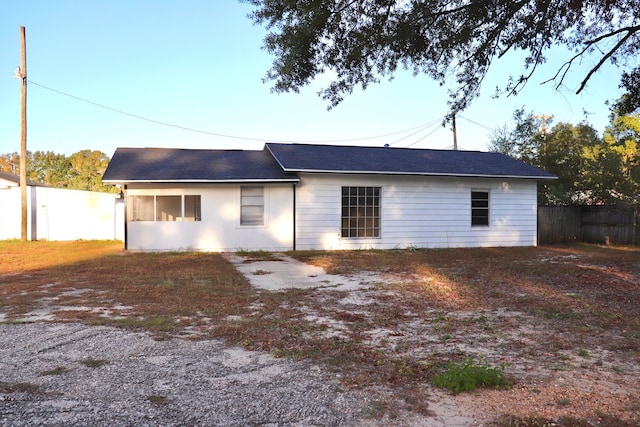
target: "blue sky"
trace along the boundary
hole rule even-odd
[[[19,26],[26,26],[28,89],[28,150],[52,151],[68,155],[83,149],[100,150],[111,156],[117,147],[151,147],[260,149],[266,141],[310,142],[424,148],[451,148],[453,139],[451,129],[440,125],[442,117],[447,114],[447,91],[426,77],[400,72],[393,81],[370,86],[366,91],[356,91],[335,109],[327,112],[327,103],[315,94],[328,81],[322,78],[297,94],[273,94],[262,80],[273,59],[261,49],[265,30],[246,18],[251,6],[231,0],[219,1],[63,1],[5,2],[0,20],[0,153],[20,151],[20,83],[12,74],[20,62]],[[601,132],[609,122],[609,111],[604,102],[620,96],[618,71],[609,65],[596,75],[582,95],[574,95],[583,73],[571,75],[565,87],[556,92],[550,84],[541,85],[567,57],[567,52],[556,52],[518,97],[491,99],[494,89],[510,74],[521,74],[522,63],[516,53],[502,59],[486,78],[480,98],[458,119],[458,144],[462,149],[486,150],[491,130],[510,123],[514,109],[521,107],[539,114],[555,115],[555,121],[577,123],[585,119],[584,110],[589,111],[588,121]],[[175,126],[160,125],[65,96],[51,89],[134,115]],[[206,133],[188,131],[174,126],[195,129]]]

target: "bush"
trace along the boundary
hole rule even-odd
[[[461,363],[451,362],[448,363],[445,370],[435,375],[433,379],[433,385],[440,388],[445,388],[455,393],[466,392],[472,391],[478,387],[491,388],[507,388],[511,385],[504,375],[505,364],[503,364],[499,367],[491,367],[481,360],[476,364],[471,357]]]

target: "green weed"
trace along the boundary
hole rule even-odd
[[[472,391],[479,387],[488,388],[506,388],[510,387],[510,383],[506,378],[504,374],[505,365],[503,364],[499,367],[491,367],[481,359],[477,364],[471,357],[461,363],[449,362],[445,370],[435,375],[432,382],[437,387],[447,389],[455,393],[466,392]]]

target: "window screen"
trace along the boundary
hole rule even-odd
[[[184,221],[201,221],[201,195],[185,195],[184,198]]]
[[[182,204],[181,196],[156,196],[156,221],[176,221],[182,218]]]
[[[201,221],[201,196],[197,195],[179,196],[181,195],[161,196],[146,195],[142,196],[128,196],[127,219],[129,221]]]
[[[130,196],[128,199],[128,207],[127,211],[128,221],[154,221],[154,196]]]

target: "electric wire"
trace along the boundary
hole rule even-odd
[[[471,123],[486,129],[492,131],[496,130],[492,128],[477,122],[467,118],[463,116],[458,114],[457,117],[459,117]]]
[[[365,137],[347,139],[325,140],[285,140],[266,138],[256,138],[225,134],[197,129],[174,124],[156,120],[145,117],[105,105],[40,84],[31,80],[27,80],[28,83],[49,91],[104,109],[133,118],[159,125],[186,131],[220,137],[243,140],[264,142],[265,141],[281,143],[291,143],[295,142],[300,143],[330,143],[351,142],[382,138],[400,134],[418,129],[418,131],[392,142],[390,145],[396,143],[425,129],[442,120],[442,117],[432,121],[410,128],[385,134]]]
[[[173,124],[167,123],[144,117],[98,103],[70,94],[45,86],[31,80],[27,80],[28,83],[38,86],[42,88],[71,98],[77,100],[105,109],[134,118],[145,121],[164,126],[171,127],[187,131],[221,137],[257,141],[264,141],[256,138],[250,138],[240,137],[195,129]]]
[[[401,141],[417,134],[428,128],[432,127],[434,124],[438,124],[439,123],[443,120],[445,116],[438,118],[420,127],[417,131],[405,136],[398,139],[388,144],[391,146]]]
[[[426,135],[416,141],[411,144],[408,145],[404,148],[408,148],[413,146],[435,133],[435,132],[440,129],[437,127],[436,126],[433,130]]]

